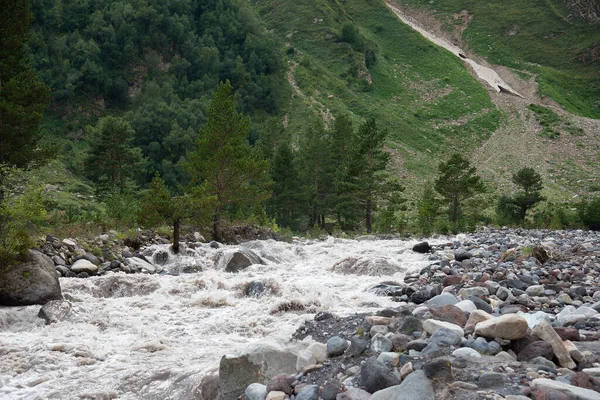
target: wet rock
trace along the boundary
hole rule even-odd
[[[475,327],[474,334],[490,338],[498,338],[510,340],[518,339],[527,336],[528,326],[527,321],[523,318],[514,314],[509,314],[494,318],[478,323]]]
[[[72,302],[65,300],[52,300],[43,305],[39,312],[37,316],[44,319],[47,325],[53,323],[66,320],[72,315]]]
[[[156,272],[156,267],[145,260],[141,258],[137,257],[132,257],[125,260],[126,264],[132,271],[152,274]]]
[[[245,293],[249,297],[259,298],[260,297],[264,294],[265,290],[265,286],[262,282],[258,281],[252,281],[248,286]]]
[[[0,305],[11,306],[40,304],[44,304],[51,300],[58,300],[62,299],[62,294],[57,273],[55,269],[53,261],[47,256],[38,251],[30,250],[29,255],[30,261],[0,271]]]
[[[414,245],[412,249],[415,252],[424,254],[425,253],[429,253],[432,249],[428,242],[422,242]]]
[[[222,269],[227,272],[238,272],[254,264],[265,264],[262,258],[251,250],[246,248],[240,248],[238,249],[226,249],[218,253],[216,263],[218,269]]]
[[[371,358],[365,361],[361,368],[360,376],[361,378],[361,383],[369,393],[374,393],[377,391],[391,386],[398,385],[400,382],[399,378],[395,375],[383,364]]]
[[[343,354],[349,346],[347,342],[344,338],[337,336],[332,336],[327,342],[327,353],[329,357],[334,357]]]
[[[382,296],[387,296],[398,297],[403,295],[404,293],[405,286],[397,284],[381,283],[369,289],[369,291],[377,295]]]
[[[164,265],[168,263],[169,259],[169,252],[165,250],[160,250],[153,254],[153,262],[158,265]]]

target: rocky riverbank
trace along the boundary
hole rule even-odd
[[[222,357],[218,377],[207,377],[199,389],[199,399],[219,398],[229,400],[243,396],[248,400],[294,399],[298,400],[479,399],[600,399],[600,253],[600,233],[579,231],[540,231],[484,229],[472,235],[460,235],[433,247],[425,243],[415,246],[412,251],[429,252],[431,264],[415,274],[406,275],[402,282],[384,282],[371,288],[373,293],[394,298],[398,305],[369,315],[338,316],[321,312],[297,330],[293,349],[255,348],[242,355]]]

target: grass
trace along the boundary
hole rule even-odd
[[[541,95],[552,98],[572,113],[593,118],[600,118],[600,82],[599,71],[600,61],[591,54],[600,42],[600,24],[590,24],[576,17],[567,20],[568,11],[563,0],[492,0],[488,1],[470,0],[448,0],[440,1],[418,0],[399,0],[400,3],[417,8],[426,8],[442,21],[447,30],[451,30],[455,21],[452,15],[466,9],[473,18],[463,34],[463,41],[473,50],[493,63],[536,74]]]
[[[294,65],[293,74],[302,96],[294,95],[289,108],[288,129],[295,138],[303,135],[309,122],[324,115],[348,114],[357,124],[369,117],[375,117],[380,125],[390,131],[388,147],[398,150],[404,166],[413,175],[428,175],[439,160],[431,155],[447,154],[456,148],[467,152],[476,148],[496,129],[503,114],[493,105],[485,88],[469,74],[462,61],[448,52],[432,44],[406,25],[402,24],[381,0],[366,2],[358,0],[317,0],[310,2],[292,2],[280,0],[254,2],[264,21],[288,46],[287,57],[290,65]],[[359,35],[376,50],[376,63],[366,69],[364,54],[354,49],[351,45],[340,40],[343,26],[351,23],[357,27]]]
[[[557,114],[550,108],[533,104],[531,104],[527,107],[533,112],[536,119],[542,128],[540,135],[551,139],[555,139],[559,137],[561,133],[566,133],[577,136],[583,134],[583,130],[581,128],[573,126],[570,122]]]

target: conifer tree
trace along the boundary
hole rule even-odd
[[[438,167],[439,174],[434,183],[434,188],[445,200],[449,207],[451,221],[456,228],[459,219],[462,213],[462,205],[464,201],[484,191],[484,187],[480,177],[477,175],[476,170],[465,157],[455,152],[448,161],[440,163]]]
[[[294,153],[289,143],[281,143],[276,150],[272,162],[273,195],[269,202],[269,206],[276,220],[277,224],[294,229],[299,229],[298,221],[303,209],[301,194],[299,190],[299,176],[295,164]]]
[[[222,241],[222,231],[225,215],[231,206],[260,204],[268,198],[270,194],[268,189],[270,184],[268,178],[269,164],[258,149],[251,147],[248,141],[250,126],[250,119],[236,112],[237,101],[232,93],[232,85],[228,81],[218,85],[207,111],[207,123],[200,133],[193,150],[188,153],[186,166],[191,178],[191,189],[198,187],[203,196],[215,197],[213,212],[213,240]]]
[[[127,188],[136,171],[140,169],[142,161],[141,149],[132,147],[135,132],[126,121],[118,117],[108,116],[100,119],[95,127],[88,126],[87,138],[88,150],[84,162],[84,167],[88,175],[97,185],[98,190],[123,191]]]

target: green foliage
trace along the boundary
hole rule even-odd
[[[236,206],[250,206],[261,203],[269,197],[268,187],[269,183],[268,179],[269,163],[263,157],[259,150],[250,146],[248,139],[250,124],[249,119],[236,112],[236,98],[231,94],[232,86],[228,81],[220,84],[214,94],[207,112],[208,122],[200,133],[195,149],[188,154],[187,168],[191,178],[191,186],[199,188],[200,193],[204,196],[214,197],[216,203],[212,213],[214,221],[213,238],[219,242],[222,238],[221,233],[224,216]]]
[[[444,198],[449,207],[450,219],[455,227],[458,225],[459,219],[463,213],[462,206],[464,201],[484,191],[484,187],[480,177],[477,175],[476,170],[465,157],[455,152],[448,161],[440,163],[438,167],[439,174],[434,183],[435,190]]]
[[[37,227],[44,223],[46,219],[46,214],[40,187],[27,187],[23,193],[18,194],[10,193],[4,201],[0,202],[0,268],[7,268],[16,263],[21,261],[25,261],[28,255],[28,250],[35,247],[35,242],[34,237],[37,232]]]
[[[136,170],[139,170],[142,159],[140,150],[132,147],[134,132],[130,125],[121,118],[109,116],[100,119],[95,127],[87,126],[87,138],[88,148],[84,163],[84,167],[87,174],[97,184],[98,192],[105,195],[104,191],[117,191],[122,192],[129,187]]]
[[[591,230],[600,231],[600,198],[596,198],[594,199],[581,201],[577,208],[579,217],[586,228]]]
[[[34,160],[43,158],[48,155],[36,146],[39,138],[38,126],[50,97],[49,89],[39,81],[30,65],[24,48],[29,37],[29,30],[31,19],[28,0],[5,1],[0,8],[0,156],[0,165],[5,164],[10,166],[25,167]],[[2,177],[0,177],[0,201],[2,196]]]
[[[277,224],[295,230],[300,229],[300,220],[304,213],[304,204],[301,193],[298,186],[299,180],[299,174],[297,170],[294,152],[288,143],[282,143],[277,148],[271,164],[271,174],[273,182],[273,193],[268,205],[270,212],[275,218]]]
[[[417,216],[417,225],[421,234],[428,237],[433,231],[435,223],[440,213],[440,202],[435,193],[433,187],[433,183],[427,183],[417,204],[418,205]]]
[[[532,168],[525,167],[521,169],[516,173],[512,175],[512,181],[518,187],[518,191],[511,196],[503,195],[499,197],[496,208],[499,224],[520,223],[524,222],[528,211],[532,209],[539,203],[546,199],[541,193],[543,188],[542,177]]]
[[[583,135],[583,129],[574,126],[568,121],[562,118],[551,109],[550,108],[533,104],[530,104],[528,107],[534,114],[537,121],[542,127],[540,135],[551,139],[555,139],[559,137],[561,133],[568,133],[572,135]]]

